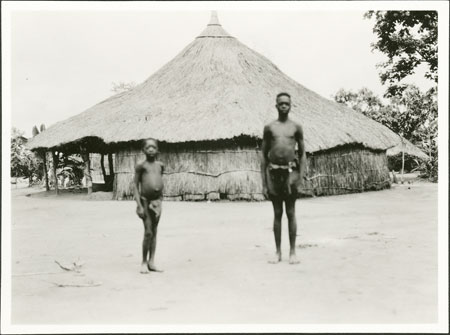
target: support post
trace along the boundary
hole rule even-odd
[[[47,151],[44,151],[43,155],[43,159],[44,173],[46,191],[48,191],[50,190],[49,185],[48,175],[47,164]]]
[[[405,157],[405,144],[404,139],[405,138],[401,137],[402,143],[402,160],[401,177],[401,182],[403,185],[404,181],[404,173]]]
[[[104,155],[102,152],[100,161],[102,173],[105,184],[107,183],[106,171],[105,168],[104,159]]]
[[[53,165],[53,174],[54,176],[55,192],[57,196],[59,194],[59,190],[57,174],[57,169],[59,158],[59,157],[56,151],[52,151]]]
[[[115,176],[114,172],[113,159],[112,153],[108,153],[108,157],[109,173],[109,180],[111,184],[112,185],[113,185]]]
[[[113,160],[112,153],[108,153],[108,161],[109,169],[109,173],[112,179],[114,179],[114,173]]]
[[[81,151],[81,156],[84,162],[84,174],[86,182],[87,190],[88,190],[88,194],[91,194],[92,192],[92,179],[90,165],[90,161],[89,152],[85,149]]]

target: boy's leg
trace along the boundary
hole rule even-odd
[[[290,251],[289,264],[295,264],[299,263],[296,257],[296,251],[295,247],[297,231],[297,226],[295,209],[296,199],[295,197],[289,197],[285,202],[286,209],[286,213],[288,218],[289,233]]]
[[[151,242],[153,237],[152,222],[151,216],[148,207],[148,200],[140,198],[142,199],[142,204],[144,208],[144,217],[143,221],[144,227],[144,234],[142,246],[142,260],[140,273],[149,273],[148,265],[148,261],[149,255],[151,248]]]
[[[281,223],[283,211],[283,201],[281,198],[277,197],[271,197],[274,213],[273,229],[276,247],[276,254],[274,259],[268,262],[274,264],[280,262],[282,258],[281,253]]]
[[[154,261],[156,248],[157,240],[157,233],[158,223],[159,219],[154,218],[152,230],[152,233],[153,231],[150,249],[150,255],[148,265],[148,269],[151,271],[159,272],[163,272],[164,271],[156,267]]]
[[[152,223],[151,230],[152,228],[152,238],[150,244],[150,251],[149,256],[148,269],[151,271],[159,272],[163,272],[163,271],[155,266],[154,262],[157,240],[157,231],[161,213],[161,202],[159,201],[155,201],[151,203],[151,208],[149,211]]]

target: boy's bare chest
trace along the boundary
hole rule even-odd
[[[297,129],[295,125],[291,123],[287,124],[283,124],[277,123],[279,124],[273,124],[270,129],[271,131],[272,136],[275,140],[280,138],[293,139],[295,138],[296,133]]]
[[[143,174],[160,175],[161,175],[161,167],[159,164],[155,163],[147,163],[143,165]]]

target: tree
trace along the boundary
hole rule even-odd
[[[428,178],[433,181],[437,181],[438,175],[438,127],[437,123],[438,117],[438,104],[436,90],[434,87],[423,94],[417,87],[411,86],[404,91],[401,99],[401,103],[406,106],[403,121],[406,124],[403,126],[405,136],[413,143],[428,155],[428,160],[418,162],[418,169],[422,171],[423,176]]]
[[[426,65],[426,70],[425,77],[437,83],[438,79],[438,45],[437,40],[438,26],[438,16],[436,11],[369,11],[363,16],[369,19],[375,16],[375,23],[373,31],[377,36],[377,42],[371,44],[373,50],[377,50],[385,54],[389,59],[377,66],[382,69],[379,76],[383,84],[389,83],[385,96],[387,97],[399,95],[406,88],[406,84],[401,84],[402,80],[413,73],[418,66],[422,64]]]
[[[430,123],[437,119],[437,100],[436,89],[433,88],[424,93],[417,87],[413,85],[407,85],[400,96],[392,97],[390,103],[399,107],[393,115],[392,127],[394,131],[415,144],[419,143],[422,139],[422,133],[426,133]]]
[[[24,161],[24,155],[25,157],[24,148],[24,144],[26,140],[23,136],[23,132],[22,132],[15,128],[12,128],[11,145],[11,156],[10,160],[11,166],[11,176],[17,177],[25,175],[24,166],[25,166]]]
[[[390,166],[397,168],[401,163],[402,169],[405,165],[410,169],[420,169],[424,176],[432,180],[437,180],[437,159],[438,155],[437,140],[437,118],[438,114],[437,103],[437,93],[435,87],[424,93],[417,87],[413,85],[407,85],[400,95],[391,97],[387,103],[383,103],[379,97],[369,90],[364,88],[356,92],[341,89],[335,94],[334,99],[337,103],[342,103],[384,125],[393,131],[422,149],[428,155],[429,159],[424,161],[408,156],[404,159],[403,154],[401,160],[395,157],[390,158]]]
[[[30,151],[26,146],[27,139],[23,136],[24,134],[23,132],[15,128],[12,128],[11,141],[11,155],[10,159],[11,165],[11,170],[10,172],[12,177],[28,177],[30,186],[31,186],[33,178],[34,177],[40,178],[41,176],[40,172],[41,168],[40,163],[37,159],[33,152]]]
[[[366,88],[363,88],[356,92],[350,91],[352,90],[347,91],[341,88],[333,97],[336,102],[344,104],[353,109],[378,122],[390,128],[392,123],[391,112],[390,110],[391,106],[385,106],[381,99],[370,90]]]

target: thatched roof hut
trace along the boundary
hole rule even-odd
[[[394,156],[399,155],[403,152],[404,152],[412,156],[415,156],[422,159],[428,159],[428,156],[421,150],[415,146],[410,142],[406,140],[405,139],[403,144],[401,140],[400,141],[396,146],[392,147],[387,150],[387,155],[390,156]]]
[[[193,195],[198,194],[200,199],[211,194],[242,197],[246,194],[260,194],[259,160],[258,151],[264,125],[276,117],[275,96],[281,91],[288,91],[292,97],[291,118],[302,124],[305,135],[305,145],[310,161],[310,177],[318,173],[317,162],[313,164],[311,159],[324,153],[330,163],[330,157],[339,156],[377,157],[377,175],[374,182],[385,187],[388,183],[385,165],[386,150],[397,145],[401,141],[397,135],[382,125],[349,108],[322,97],[296,82],[278,69],[271,61],[243,44],[224,30],[213,12],[210,22],[202,32],[173,59],[142,83],[131,90],[114,95],[83,112],[66,120],[57,123],[31,140],[30,147],[35,150],[58,150],[77,153],[80,143],[91,152],[116,152],[115,183],[115,194],[118,199],[132,194],[129,186],[132,177],[123,174],[132,174],[134,164],[139,157],[137,141],[149,137],[158,138],[168,168],[166,186],[167,196]],[[313,179],[305,188],[315,193],[339,193],[370,188],[365,181],[370,178],[372,167],[356,166],[353,172],[365,177],[347,176],[354,163],[338,160],[328,167],[334,171],[320,171],[328,177]],[[321,179],[321,184],[312,184]],[[215,178],[215,182],[205,180]]]

